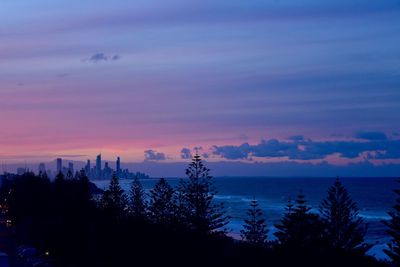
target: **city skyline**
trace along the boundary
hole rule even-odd
[[[95,164],[92,168],[91,159],[87,159],[86,163],[79,161],[75,161],[61,158],[57,158],[50,162],[41,162],[37,164],[37,169],[34,168],[34,162],[29,165],[26,162],[21,165],[18,164],[10,165],[14,167],[8,168],[7,164],[2,164],[2,170],[3,174],[16,174],[21,175],[28,172],[32,172],[39,175],[45,175],[52,179],[56,178],[61,172],[64,177],[76,177],[80,172],[84,171],[85,175],[90,179],[96,180],[107,179],[111,179],[115,175],[121,179],[148,178],[148,175],[137,170],[133,172],[127,166],[130,164],[125,164],[125,168],[121,167],[121,159],[119,156],[115,158],[114,165],[108,160],[102,160],[101,154],[96,156]]]

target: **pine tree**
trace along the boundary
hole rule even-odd
[[[281,245],[290,248],[296,248],[296,249],[316,247],[318,243],[322,241],[323,233],[323,228],[319,216],[310,212],[311,208],[308,206],[304,195],[301,193],[297,196],[295,205],[292,204],[290,200],[287,206],[285,214],[279,223],[274,226],[279,230],[274,234]]]
[[[392,260],[393,266],[400,266],[400,189],[393,190],[397,196],[395,204],[392,210],[388,212],[388,213],[391,218],[387,221],[382,221],[388,228],[387,234],[391,236],[391,241],[388,245],[389,249],[383,250],[390,258]]]
[[[188,223],[188,219],[187,217],[189,213],[188,209],[186,206],[185,189],[183,180],[181,180],[176,189],[173,198],[173,205],[174,209],[173,220],[176,225],[180,227],[184,227],[189,224]]]
[[[174,211],[174,204],[173,202],[174,190],[168,183],[165,178],[161,178],[152,190],[150,190],[150,196],[149,213],[152,220],[157,223],[162,224],[169,224],[172,219]]]
[[[146,215],[146,211],[147,205],[146,207],[145,193],[143,188],[138,178],[135,178],[132,183],[131,185],[130,194],[130,211],[131,213],[134,217],[143,219]]]
[[[351,198],[348,192],[339,179],[336,179],[335,183],[329,188],[327,197],[322,202],[319,209],[325,228],[327,237],[330,245],[335,249],[341,249],[345,251],[356,251],[364,253],[371,247],[364,243],[364,238],[366,231],[366,227],[362,227],[363,223],[363,219],[359,215],[359,210],[356,204]]]
[[[55,180],[55,182],[58,183],[62,183],[65,179],[65,178],[62,172],[61,171],[56,175]]]
[[[186,212],[185,216],[189,227],[201,233],[208,234],[215,232],[220,232],[220,229],[228,223],[229,217],[225,215],[225,211],[222,202],[220,205],[212,203],[217,190],[214,188],[212,176],[209,175],[209,169],[204,166],[200,156],[196,154],[193,158],[191,163],[186,170],[186,175],[190,178],[186,181],[182,181],[180,187],[182,191],[183,199]]]
[[[266,244],[268,231],[265,220],[263,217],[263,213],[259,206],[258,202],[255,199],[250,202],[250,207],[247,212],[248,218],[244,220],[243,228],[241,231],[241,235],[242,239],[249,243],[253,245],[259,246],[263,246]]]
[[[67,172],[66,179],[70,180],[74,178],[73,174],[69,169]]]
[[[40,171],[38,175],[40,177],[44,179],[49,179],[46,171],[42,171],[44,172]]]
[[[82,199],[82,203],[87,203],[91,201],[92,199],[92,193],[90,189],[90,184],[89,179],[86,174],[83,168],[78,174],[78,176],[76,180],[79,185],[80,194],[79,194]]]
[[[101,200],[102,207],[110,212],[115,215],[122,215],[127,205],[127,198],[124,192],[119,183],[119,181],[118,177],[114,174],[110,182],[108,190],[105,191]]]

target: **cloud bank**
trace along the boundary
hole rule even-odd
[[[188,148],[182,148],[181,153],[181,159],[188,159],[192,158],[191,150]]]
[[[87,62],[97,64],[97,63],[109,61],[115,61],[120,59],[120,56],[116,54],[111,56],[107,56],[106,54],[102,53],[98,53],[94,54],[90,57],[87,59],[85,59],[82,61]]]
[[[212,146],[213,154],[229,160],[251,160],[252,157],[269,158],[286,158],[292,160],[322,160],[331,155],[338,154],[342,158],[352,159],[362,157],[369,159],[400,159],[400,140],[388,140],[384,134],[376,132],[358,134],[359,139],[365,139],[370,141],[314,141],[310,139],[305,139],[298,137],[292,138],[288,141],[282,141],[275,139],[263,140],[258,144],[253,145],[246,143],[236,146],[232,145],[216,146]]]
[[[386,134],[382,132],[374,131],[359,131],[355,136],[355,138],[369,140],[386,140],[387,138]]]
[[[159,161],[166,160],[166,157],[164,153],[159,152],[149,149],[151,150],[148,150],[144,151],[145,161]]]

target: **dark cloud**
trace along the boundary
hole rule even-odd
[[[166,157],[164,153],[158,152],[154,150],[146,150],[145,152],[144,150],[145,160],[146,161],[161,161],[166,159]]]
[[[235,160],[236,159],[246,159],[249,157],[250,149],[251,151],[249,143],[245,143],[239,146],[228,145],[224,146],[214,146],[213,149],[213,153],[227,159]]]
[[[113,56],[112,56],[111,60],[116,61],[114,60],[119,60],[120,58],[120,56],[119,55],[115,55]]]
[[[289,137],[289,140],[296,141],[303,141],[304,140],[304,136],[300,135],[297,135]]]
[[[120,56],[116,54],[112,56],[108,56],[104,53],[96,53],[89,58],[83,61],[86,61],[84,62],[98,63],[108,61],[112,61],[119,60],[120,58]]]
[[[385,133],[377,131],[359,131],[355,136],[355,138],[359,139],[370,140],[385,140],[387,139],[387,135]]]
[[[184,159],[188,159],[192,158],[191,150],[188,148],[182,148],[181,153],[181,158]]]
[[[94,63],[97,63],[103,61],[107,61],[108,59],[108,57],[103,53],[97,53],[93,55],[89,58],[89,62],[90,61]]]
[[[284,157],[293,160],[300,160],[325,159],[328,155],[338,154],[343,158],[348,158],[350,159],[359,157],[366,153],[368,159],[400,159],[400,140],[371,140],[367,142],[345,141],[313,141],[309,139],[305,140],[300,140],[280,141],[276,139],[269,140],[262,140],[259,144],[253,145],[246,143],[239,146],[225,145],[227,146],[213,146],[213,154],[214,154],[226,159],[235,160],[244,159],[248,160],[252,157],[273,158]]]

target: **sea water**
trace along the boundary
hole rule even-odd
[[[240,238],[240,231],[248,208],[251,200],[255,199],[258,201],[263,212],[269,228],[269,238],[273,240],[275,229],[274,224],[278,223],[285,211],[285,207],[289,199],[295,200],[297,194],[302,193],[305,195],[309,205],[312,207],[312,211],[317,213],[322,199],[326,197],[328,188],[334,183],[335,178],[297,178],[251,177],[215,177],[215,186],[217,190],[215,201],[224,203],[227,213],[231,217],[230,223],[226,226],[231,236],[235,238]],[[375,256],[380,259],[385,259],[386,257],[383,250],[390,239],[386,232],[386,228],[381,221],[389,219],[387,212],[391,209],[395,202],[396,196],[392,190],[399,187],[400,185],[395,178],[341,178],[342,182],[349,192],[354,201],[356,201],[360,210],[360,215],[364,220],[368,227],[366,241],[375,245],[368,253]],[[146,192],[150,190],[159,179],[146,179],[141,181]],[[128,192],[132,180],[121,180],[120,182],[123,189]],[[108,185],[109,181],[94,181],[100,189],[106,189]],[[179,178],[166,178],[172,186],[176,186],[180,180]]]

